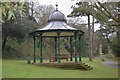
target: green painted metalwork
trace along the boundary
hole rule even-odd
[[[42,38],[47,38],[45,37],[54,38],[58,38],[58,41],[54,44],[56,44],[56,48],[55,51],[56,49],[55,54],[56,52],[58,56],[57,57],[58,63],[62,62],[60,60],[60,38],[63,37],[75,37],[75,44],[76,42],[75,47],[77,49],[76,37],[80,34],[84,34],[84,32],[82,30],[74,28],[68,25],[67,26],[67,21],[64,15],[65,14],[60,13],[62,12],[56,11],[55,12],[50,15],[52,16],[49,16],[49,19],[47,25],[46,25],[43,27],[38,29],[33,32],[29,33],[30,35],[31,36],[40,38],[40,44],[39,42],[40,46],[40,63],[44,62],[43,61],[42,54]],[[35,48],[36,50],[36,44],[34,41],[34,61],[36,61],[36,56],[35,52],[36,54]],[[72,48],[71,51],[72,49],[71,54],[71,59],[72,61],[73,50]],[[75,62],[77,62],[77,56],[78,54],[75,55]],[[58,52],[57,50],[58,47]],[[61,16],[62,14],[62,18]],[[76,49],[75,52],[76,53]]]
[[[73,61],[72,57],[73,53],[72,44],[72,37],[70,37],[70,61]]]
[[[53,32],[57,32],[58,30],[59,29],[55,30],[56,29],[52,30],[46,30],[40,31],[36,31],[29,33],[32,37],[33,36],[37,34],[48,33]],[[68,32],[72,33],[81,32],[79,33],[84,34],[84,32],[80,30],[65,30],[62,29],[58,31],[64,32]],[[58,37],[56,36],[52,36],[53,37]],[[47,37],[51,37],[51,36],[47,36]],[[73,36],[72,34],[71,36]],[[62,37],[61,35],[60,37]],[[64,36],[63,35],[63,37],[64,37]],[[69,36],[68,35],[68,37],[69,37]]]
[[[35,36],[33,37],[34,41],[34,58],[33,62],[36,62],[36,40]]]
[[[81,56],[81,37],[82,35],[79,36],[79,42],[78,40],[79,44],[79,61],[82,61]]]
[[[40,63],[44,62],[43,61],[42,54],[42,34],[40,37]]]
[[[58,63],[60,63],[61,62],[60,57],[60,32],[58,32]]]
[[[55,61],[57,61],[57,37],[55,37]]]
[[[75,62],[78,62],[77,57],[77,51],[76,53],[77,45],[77,36],[75,34]]]

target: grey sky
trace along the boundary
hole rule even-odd
[[[71,6],[74,5],[75,5],[76,1],[68,0],[39,0],[39,3],[42,4],[50,5],[50,4],[54,6],[54,8],[57,1],[58,6],[58,10],[62,12],[64,14],[65,14],[66,17],[69,13],[70,15],[71,10],[72,12]]]
[[[42,4],[49,5],[53,5],[55,8],[56,1],[58,5],[58,10],[62,12],[64,15],[65,13],[66,18],[67,16],[67,15],[71,13],[72,9],[71,8],[72,5],[75,5],[75,3],[81,0],[39,0],[39,3]],[[85,22],[87,25],[87,17],[82,17],[80,21]],[[95,32],[98,28],[99,29],[100,24],[95,24]],[[67,19],[69,19],[68,17]],[[38,0],[36,0],[36,1],[37,1]],[[92,21],[92,20],[91,19],[91,21]]]
[[[96,1],[105,2],[116,2],[120,1],[120,0],[33,0],[32,1],[36,1],[40,3],[41,4],[49,5],[53,5],[55,8],[56,1],[58,5],[58,10],[62,12],[64,15],[65,13],[66,18],[67,16],[67,15],[71,13],[72,9],[71,8],[72,5],[76,5],[74,4],[79,1],[84,2],[98,2]],[[7,2],[11,1],[16,2],[20,2],[31,1],[31,0],[0,0],[0,1],[4,2],[8,1]],[[82,17],[80,21],[84,20],[83,21],[83,22],[87,23],[87,17]],[[95,32],[98,28],[99,29],[100,24],[95,24]],[[67,19],[68,19],[68,18],[67,17]],[[92,20],[91,19],[91,21],[92,21]]]

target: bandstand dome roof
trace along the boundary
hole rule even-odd
[[[30,34],[35,36],[39,36],[39,34],[42,34],[42,36],[49,37],[56,37],[59,35],[56,33],[60,32],[60,36],[62,37],[67,36],[74,36],[75,34],[73,33],[78,32],[79,34],[83,34],[84,32],[79,29],[74,28],[68,25],[67,22],[66,18],[64,14],[57,10],[56,10],[51,14],[50,15],[48,19],[48,23],[41,28],[38,29],[31,33]]]
[[[56,11],[52,13],[49,17],[48,22],[53,21],[65,21],[66,22],[67,21],[65,16],[64,15],[64,14],[59,11],[56,10]]]

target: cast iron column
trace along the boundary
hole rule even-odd
[[[35,36],[33,36],[34,42],[34,57],[33,62],[36,62],[36,40]]]
[[[42,34],[40,34],[40,63],[44,62],[43,61],[42,56]]]
[[[62,62],[60,60],[60,32],[58,32],[58,63]]]
[[[72,61],[72,56],[73,52],[72,45],[72,37],[70,37],[70,61]]]
[[[77,39],[77,35],[75,33],[75,62],[77,62],[77,41],[76,41]]]
[[[81,34],[79,37],[79,61],[83,61],[81,59],[81,39],[80,41],[81,37]]]
[[[57,38],[55,36],[55,61],[57,61]]]

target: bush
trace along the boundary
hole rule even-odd
[[[111,42],[111,45],[110,45],[113,52],[115,56],[116,57],[120,57],[120,53],[119,55],[120,51],[120,43],[119,45],[120,41],[119,43],[117,39],[113,39]]]
[[[100,50],[94,50],[93,52],[93,56],[100,56],[99,51]]]
[[[9,45],[6,45],[3,51],[2,52],[2,58],[5,59],[10,59],[15,58],[13,59],[17,58],[21,58],[23,56],[19,54],[20,53],[16,51],[18,50],[16,50]]]
[[[112,54],[106,54],[105,57],[110,59],[114,59],[114,55]]]

